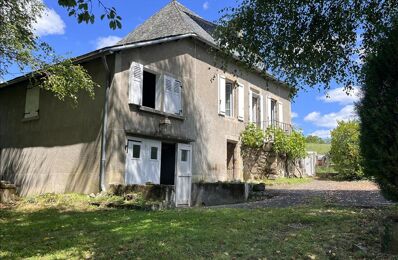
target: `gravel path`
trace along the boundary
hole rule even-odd
[[[394,203],[390,202],[383,198],[378,188],[374,183],[367,181],[341,182],[315,180],[309,183],[289,185],[275,185],[266,187],[266,192],[271,198],[260,201],[228,205],[215,206],[213,207],[244,208],[280,207],[285,207],[308,204],[317,201],[323,202],[331,205],[346,206],[369,208],[393,205]]]

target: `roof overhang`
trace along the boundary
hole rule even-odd
[[[189,38],[193,38],[198,40],[208,45],[213,48],[221,51],[220,47],[214,43],[200,37],[194,33],[188,33],[186,34],[176,35],[162,38],[139,42],[115,45],[108,47],[103,48],[72,58],[73,62],[77,64],[90,61],[100,57],[109,55],[119,51],[142,47],[158,44],[179,40]],[[1,88],[24,81],[33,76],[38,71],[34,71],[26,74],[4,82],[0,84],[0,88]],[[255,71],[263,76],[284,86],[290,89],[290,86],[286,83],[279,80],[270,74],[259,68],[254,68]],[[232,58],[239,62],[243,62],[235,55],[232,55]]]

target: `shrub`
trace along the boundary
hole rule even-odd
[[[390,199],[398,201],[398,94],[398,27],[396,23],[392,29],[380,43],[374,54],[367,57],[364,67],[364,74],[365,76],[362,89],[363,98],[358,106],[359,115],[361,120],[361,128],[360,147],[364,159],[363,163],[365,175],[373,177],[380,187],[384,196]]]
[[[363,173],[361,165],[361,158],[359,144],[359,123],[356,121],[352,121],[346,122],[340,121],[335,129],[331,133],[331,149],[330,154],[332,162],[333,160],[335,170],[337,171],[336,177],[340,179],[349,180],[360,179],[363,177]]]
[[[255,124],[251,123],[246,126],[245,130],[241,133],[241,140],[243,145],[252,148],[259,148],[263,146],[265,136],[263,130],[259,128],[255,125]]]

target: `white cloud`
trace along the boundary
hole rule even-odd
[[[330,134],[331,136],[330,131],[332,130],[328,130],[324,129],[322,130],[317,130],[311,133],[310,135],[315,136],[317,136],[321,138],[330,138]]]
[[[299,115],[295,112],[291,112],[291,118],[297,118],[298,116]]]
[[[97,38],[96,43],[95,41],[96,47],[96,49],[99,49],[105,47],[114,45],[123,38],[116,36],[114,36],[110,35],[112,36],[102,37]]]
[[[327,103],[338,103],[342,105],[352,104],[360,99],[360,91],[359,87],[354,86],[353,88],[347,96],[347,94],[344,90],[344,88],[342,87],[336,88],[329,91],[328,94],[317,98],[319,100],[321,100]]]
[[[357,115],[356,114],[354,105],[348,105],[344,107],[339,111],[326,114],[322,114],[319,112],[315,111],[308,114],[304,119],[305,121],[310,122],[317,126],[321,127],[330,128],[335,128],[337,125],[337,121],[346,121],[350,120],[357,119]]]
[[[204,10],[208,10],[209,8],[209,2],[207,1],[205,2],[204,2],[202,6]]]
[[[59,16],[55,10],[47,8],[45,8],[45,9],[41,16],[33,26],[33,30],[34,30],[36,35],[40,36],[51,35],[60,35],[65,33],[65,28],[66,26],[64,22],[60,16]]]

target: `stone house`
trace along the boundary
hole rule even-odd
[[[288,128],[291,122],[291,106],[288,86],[261,72],[244,70],[236,61],[230,60],[225,68],[215,60],[214,53],[218,47],[212,35],[215,25],[202,18],[176,1],[172,1],[115,45],[78,56],[75,61],[85,67],[93,78],[101,87],[95,89],[95,99],[91,99],[83,92],[79,98],[79,103],[76,108],[58,100],[48,91],[30,87],[27,76],[19,77],[0,85],[0,179],[9,180],[17,184],[21,195],[49,192],[63,193],[68,192],[90,193],[108,189],[110,184],[157,184],[174,185],[176,194],[175,201],[177,205],[190,205],[191,183],[244,180],[242,159],[240,154],[239,135],[249,122],[253,122],[264,128],[273,123]]]

